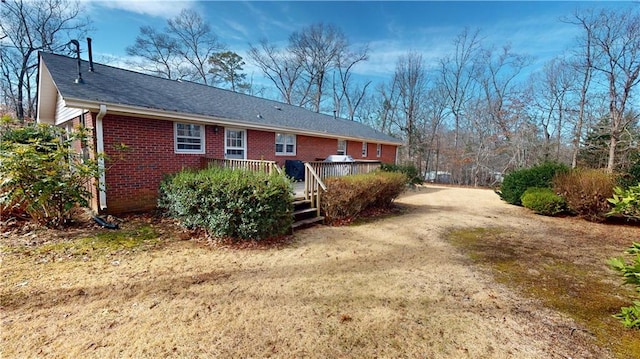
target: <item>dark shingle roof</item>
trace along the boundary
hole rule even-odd
[[[313,112],[300,107],[191,82],[171,80],[105,65],[94,63],[94,72],[88,72],[88,62],[83,61],[81,66],[84,83],[80,84],[73,83],[77,76],[77,59],[59,55],[41,53],[41,59],[47,67],[58,90],[64,99],[74,99],[106,104],[132,106],[181,114],[204,116],[281,129],[297,130],[339,137],[358,138],[372,142],[376,141],[401,144],[399,140],[360,123]]]

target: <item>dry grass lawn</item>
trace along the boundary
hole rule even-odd
[[[541,217],[502,202],[492,191],[429,186],[407,193],[398,201],[404,213],[349,227],[317,227],[296,232],[290,243],[265,249],[239,249],[207,245],[200,241],[182,240],[180,231],[165,223],[155,224],[137,220],[123,226],[131,238],[119,238],[117,248],[100,247],[93,230],[67,234],[53,239],[50,232],[2,237],[1,358],[46,357],[75,358],[79,357],[284,358],[400,358],[613,358],[611,350],[596,340],[590,330],[567,315],[546,308],[542,302],[496,281],[493,274],[475,263],[445,238],[451,229],[488,228],[522,234],[545,231],[551,234],[550,240],[571,241],[558,232],[563,219]],[[615,243],[607,243],[605,256],[619,254],[640,231],[637,227],[621,227],[616,235],[626,236]],[[621,290],[613,272],[609,286],[613,292]],[[139,244],[130,239],[142,234],[146,240]],[[571,219],[580,226],[601,226]],[[640,347],[640,335],[635,334],[635,341]]]

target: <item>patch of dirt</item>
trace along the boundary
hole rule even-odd
[[[605,252],[619,253],[640,235],[637,227],[610,226],[569,218],[560,219],[534,215],[525,209],[504,204],[492,190],[430,186],[418,187],[399,198],[402,213],[347,227],[319,226],[299,231],[284,244],[252,251],[232,246],[205,246],[203,240],[171,241],[157,249],[131,254],[117,254],[87,261],[36,263],[28,257],[3,254],[0,322],[3,357],[131,357],[142,358],[169,357],[308,357],[544,358],[611,358],[611,352],[597,345],[591,334],[571,319],[496,282],[490,272],[477,265],[444,238],[453,229],[482,228],[536,235],[537,244],[572,254],[576,242],[586,245],[576,256],[588,263],[589,251],[602,251],[602,241],[606,241]],[[180,239],[167,227],[167,238]]]

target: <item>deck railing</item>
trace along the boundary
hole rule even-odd
[[[202,168],[208,168],[214,166],[235,169],[243,169],[253,171],[262,171],[268,173],[276,172],[281,174],[282,171],[275,161],[254,160],[232,159],[223,159],[203,157],[202,160]]]
[[[336,177],[359,174],[366,174],[380,168],[381,162],[377,161],[340,162],[332,162],[314,161],[306,163],[313,168],[315,172],[321,180],[323,180],[329,177]]]
[[[312,208],[316,208],[317,212],[317,216],[320,216],[321,208],[321,201],[322,193],[327,189],[325,185],[314,169],[309,163],[304,163],[305,173],[305,179],[304,196],[306,200],[310,200]]]
[[[304,163],[304,175],[305,181],[303,194],[305,199],[311,201],[312,208],[316,208],[318,217],[320,217],[322,193],[327,190],[324,180],[329,177],[336,177],[357,174],[365,174],[373,171],[379,168],[382,162],[377,161],[361,161],[348,163],[342,162],[333,162],[313,161]],[[202,161],[202,168],[208,168],[212,166],[216,166],[234,169],[244,169],[254,171],[263,171],[269,173],[275,172],[282,173],[282,170],[275,161],[249,160],[208,158],[203,156]]]

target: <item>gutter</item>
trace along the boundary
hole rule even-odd
[[[104,150],[103,118],[107,112],[107,106],[103,104],[100,104],[98,113],[96,119],[96,153],[98,157],[98,161],[99,177],[98,181],[99,199],[99,207],[100,211],[104,211],[107,207],[106,194],[106,177],[105,173]]]

